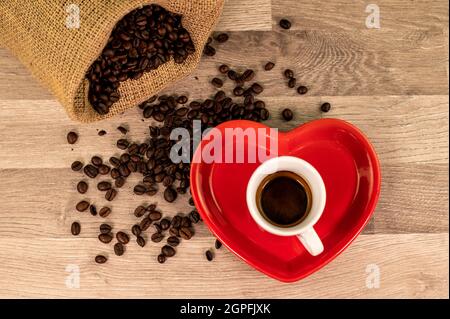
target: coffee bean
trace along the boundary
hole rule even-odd
[[[166,261],[166,256],[165,258],[164,254],[159,254],[157,258],[158,262],[162,264],[163,263]]]
[[[91,204],[89,208],[90,213],[92,216],[96,216],[97,215],[97,211],[96,206]]]
[[[151,226],[152,222],[148,217],[143,218],[139,225],[142,231],[145,231]]]
[[[162,229],[162,230],[166,230],[169,229],[171,223],[169,219],[165,218],[160,221],[160,225]]]
[[[238,73],[237,75],[237,72],[233,70],[229,70],[227,74],[228,78],[234,81],[235,81],[240,77]]]
[[[150,219],[150,220],[154,221],[158,221],[162,217],[162,213],[157,211],[151,211],[148,216]]]
[[[120,231],[116,233],[116,237],[119,243],[126,244],[130,243],[129,242],[129,237],[125,232],[121,231]]]
[[[117,142],[117,147],[120,149],[124,150],[128,148],[129,144],[129,142],[125,139],[119,139]]]
[[[289,20],[285,19],[281,19],[279,23],[279,24],[281,28],[286,29],[286,30],[291,28],[291,22]]]
[[[106,263],[107,259],[105,256],[101,255],[97,255],[95,258],[95,262],[99,264],[101,264]]]
[[[146,208],[143,206],[139,206],[135,208],[134,215],[139,218],[143,216],[146,212]]]
[[[240,86],[238,86],[234,88],[233,93],[236,96],[241,96],[243,95],[245,90]]]
[[[230,69],[228,65],[224,64],[222,64],[219,68],[219,72],[223,74],[227,74]]]
[[[110,167],[104,164],[103,164],[98,167],[99,174],[103,175],[107,175],[110,171]]]
[[[251,87],[251,91],[256,94],[258,95],[259,94],[263,92],[264,90],[264,88],[258,83],[254,83]]]
[[[117,193],[118,192],[114,189],[112,188],[105,193],[105,198],[107,201],[111,201],[116,197]]]
[[[141,247],[144,247],[146,243],[145,239],[143,237],[139,236],[137,236],[136,240],[137,244]]]
[[[115,186],[116,188],[120,188],[124,186],[126,180],[124,179],[126,178],[121,177],[117,177],[119,178],[115,179]]]
[[[110,182],[104,181],[97,183],[97,189],[100,191],[106,191],[110,190],[112,186]]]
[[[99,212],[100,217],[105,218],[110,215],[111,211],[112,211],[111,208],[107,207],[102,207]]]
[[[180,104],[186,104],[188,101],[188,97],[187,97],[183,95],[183,96],[178,97],[177,99],[177,103]]]
[[[175,255],[176,252],[174,248],[168,245],[164,245],[161,250],[162,254],[167,257],[171,257]]]
[[[104,223],[100,225],[99,228],[101,234],[109,234],[111,232],[112,228],[109,224]]]
[[[98,235],[98,239],[103,243],[106,244],[111,242],[113,238],[113,236],[109,233],[102,233]]]
[[[195,206],[195,204],[193,198],[191,197],[188,202],[189,205],[191,206]]]
[[[88,184],[86,182],[82,181],[80,181],[79,183],[78,181],[77,187],[77,191],[81,194],[85,194],[87,192],[88,188]]]
[[[181,223],[181,227],[185,227],[187,228],[191,227],[192,222],[191,221],[189,217],[185,216],[183,217],[182,218]]]
[[[104,130],[100,130],[98,133],[99,136],[103,136],[107,134],[108,133]]]
[[[303,95],[307,93],[308,91],[307,87],[303,86],[299,86],[297,90],[298,94]]]
[[[282,115],[285,121],[291,121],[293,118],[293,112],[289,109],[285,109],[282,111]]]
[[[98,156],[93,156],[91,159],[91,163],[96,166],[98,167],[99,166],[103,164],[103,163],[102,159]]]
[[[296,79],[294,78],[290,78],[288,82],[288,87],[290,88],[294,88],[296,85]]]
[[[244,82],[248,82],[253,80],[255,76],[255,72],[252,70],[251,69],[247,69],[242,75],[241,78]]]
[[[164,192],[164,196],[163,194],[165,200],[170,203],[175,201],[177,197],[177,192],[171,187],[167,187]]]
[[[82,212],[86,211],[89,207],[89,202],[83,200],[83,201],[78,202],[76,206],[76,210],[80,212]]]
[[[180,227],[179,233],[182,238],[188,240],[192,238],[193,234],[191,230],[190,229],[186,227],[182,227],[181,229]]]
[[[175,247],[179,245],[180,241],[178,237],[174,236],[170,236],[167,240],[167,242],[170,246]]]
[[[220,249],[222,247],[222,243],[217,239],[215,241],[215,247],[216,249]]]
[[[83,164],[79,161],[74,161],[71,165],[71,169],[74,171],[79,171],[83,168]]]
[[[215,48],[209,45],[206,45],[203,52],[206,56],[213,56],[217,53],[216,52]]]
[[[288,79],[290,79],[294,77],[294,72],[290,69],[286,69],[284,72],[284,76]]]
[[[146,190],[147,190],[145,186],[143,185],[136,185],[134,188],[134,193],[137,195],[141,195],[145,194]]]
[[[321,111],[325,113],[329,112],[331,108],[331,104],[327,102],[326,102],[322,104],[321,107]]]
[[[126,135],[128,131],[125,127],[121,126],[119,126],[118,128],[117,126],[117,131],[118,129],[120,133],[124,135]]]
[[[275,66],[276,65],[272,62],[267,62],[264,67],[265,70],[268,71],[272,70]]]
[[[134,224],[131,230],[133,234],[133,235],[138,236],[141,234],[141,229],[139,225],[135,224],[135,226]]]
[[[211,250],[207,250],[205,253],[206,258],[208,261],[212,261],[214,258],[214,256]]]
[[[162,232],[162,229],[159,223],[155,222],[154,224],[153,222],[153,227],[154,227],[156,232]]]
[[[98,174],[99,173],[97,167],[94,166],[90,164],[89,164],[84,167],[84,172],[87,176],[91,178],[95,178]]]
[[[72,235],[76,236],[80,234],[81,228],[80,224],[77,222],[73,222],[71,226],[71,231]]]
[[[121,175],[118,169],[116,168],[115,168],[111,170],[110,175],[113,179],[118,179],[116,178],[121,177]]]
[[[119,242],[114,245],[114,251],[117,256],[122,256],[124,254],[125,250],[125,248],[123,244]]]
[[[200,221],[200,217],[199,213],[195,210],[194,209],[191,213],[190,211],[189,218],[192,223],[198,223]]]
[[[221,88],[223,85],[223,81],[221,79],[217,78],[213,78],[211,82],[213,86],[215,86],[217,88]]]
[[[221,33],[215,37],[215,40],[220,43],[224,43],[228,41],[229,37],[229,35],[225,33]]]
[[[121,163],[120,159],[116,157],[111,157],[109,160],[109,161],[114,167],[118,167]]]
[[[177,215],[178,216],[174,216],[171,221],[171,226],[175,228],[177,228],[181,227],[181,225],[182,217],[181,217]]]
[[[67,142],[70,144],[75,144],[77,142],[78,138],[78,134],[74,132],[69,132],[67,135]]]
[[[174,229],[173,227],[169,229],[169,234],[172,236],[180,236],[179,229],[175,228]]]
[[[152,233],[151,240],[156,243],[162,241],[162,240],[164,237],[164,236],[161,232],[157,232],[153,234]]]

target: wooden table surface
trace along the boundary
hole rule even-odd
[[[345,252],[321,270],[301,281],[291,284],[280,283],[256,271],[225,249],[217,251],[215,260],[209,263],[204,258],[204,251],[213,246],[214,238],[204,225],[197,227],[198,235],[188,242],[183,242],[176,257],[162,266],[154,261],[160,245],[148,244],[144,249],[130,244],[124,257],[113,257],[112,248],[99,243],[96,236],[99,219],[74,212],[74,205],[80,198],[73,188],[80,176],[70,171],[70,164],[76,159],[88,160],[94,153],[108,158],[115,150],[113,144],[120,134],[115,128],[120,124],[128,124],[132,138],[142,139],[149,123],[142,123],[137,108],[109,121],[88,125],[81,125],[70,121],[58,103],[4,47],[0,51],[0,297],[169,297],[194,298],[198,297],[351,298],[449,297],[448,153],[449,149],[448,78],[448,2],[443,0],[377,0],[381,15],[381,29],[366,28],[367,1],[334,0],[256,0],[250,1],[228,0],[217,30],[230,31],[230,41],[218,47],[218,54],[213,58],[204,58],[196,72],[166,92],[189,93],[191,98],[207,97],[212,91],[208,83],[220,62],[260,69],[265,61],[274,60],[278,64],[271,77],[260,71],[257,78],[265,85],[264,99],[274,115],[268,124],[286,129],[320,117],[340,118],[357,125],[372,141],[380,158],[383,176],[381,197],[373,218],[360,236]],[[141,200],[127,190],[120,193],[113,205],[114,212],[109,219],[116,229],[128,229],[135,220],[131,213]],[[286,88],[280,72],[286,67],[292,67],[311,91],[305,97]],[[167,215],[189,210],[181,199],[174,205],[166,205],[158,195],[156,200]],[[296,119],[288,124],[279,121],[279,109],[289,106],[295,110]],[[66,134],[70,129],[80,132],[80,142],[71,148],[66,142]],[[281,31],[276,24],[280,17],[289,17],[293,23],[291,31]],[[98,252],[105,252],[111,257],[107,264],[99,266],[91,261]],[[70,224],[76,219],[81,221],[83,230],[79,237],[70,236]],[[333,107],[331,112],[322,115],[317,108],[324,101],[329,101]],[[87,197],[102,205],[93,189]],[[97,129],[105,129],[109,133],[101,138],[97,136]]]

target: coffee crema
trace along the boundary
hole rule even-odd
[[[262,215],[267,221],[276,226],[285,228],[294,226],[300,224],[307,216],[311,208],[312,202],[312,195],[310,187],[306,181],[301,176],[289,171],[279,171],[264,178],[257,190],[256,197],[256,201],[258,209]]]

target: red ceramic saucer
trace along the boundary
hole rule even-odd
[[[276,279],[287,282],[296,281],[313,273],[335,258],[339,254],[356,238],[368,221],[374,210],[379,196],[381,179],[379,163],[375,151],[367,139],[357,128],[346,122],[334,119],[324,119],[310,122],[286,133],[278,133],[278,154],[299,157],[313,165],[321,175],[327,191],[327,202],[322,216],[314,227],[324,245],[324,252],[316,257],[311,256],[295,237],[280,237],[267,232],[258,226],[252,218],[246,204],[246,187],[251,175],[260,163],[191,163],[191,191],[196,205],[205,223],[220,241],[238,256],[258,270]],[[268,137],[269,130],[266,126],[255,122],[238,120],[226,122],[216,127],[222,133],[228,128],[266,128]],[[208,142],[203,139],[196,151],[195,157]]]

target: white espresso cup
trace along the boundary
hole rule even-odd
[[[322,215],[326,201],[326,191],[324,183],[318,171],[309,163],[297,157],[286,156],[282,156],[267,160],[258,167],[252,175],[247,186],[246,197],[247,205],[251,215],[257,224],[265,230],[273,234],[281,236],[296,236],[311,255],[316,256],[323,252],[324,248],[322,242],[313,227]],[[267,176],[274,174],[281,171],[286,171],[294,173],[303,179],[308,185],[311,192],[311,203],[308,210],[305,214],[305,216],[299,223],[292,226],[284,227],[278,226],[265,218],[258,205],[257,200],[257,193],[260,186]]]

